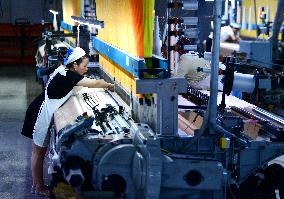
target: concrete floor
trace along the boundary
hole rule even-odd
[[[29,193],[31,185],[30,163],[31,149],[31,140],[24,137],[20,134],[26,110],[28,105],[35,96],[40,93],[40,86],[35,82],[34,67],[18,66],[0,66],[0,162],[1,160],[0,169],[0,199],[30,199],[37,198]]]

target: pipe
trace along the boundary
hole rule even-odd
[[[219,66],[220,44],[220,31],[221,27],[222,7],[222,0],[215,0],[214,3],[214,11],[213,9],[214,16],[213,23],[214,21],[213,38],[213,48],[212,53],[211,68],[210,89],[210,96],[209,101],[208,108],[205,114],[205,119],[201,127],[201,134],[205,133],[204,132],[209,130],[209,133],[214,133],[216,130],[217,105],[218,85],[218,70]]]
[[[171,44],[171,38],[170,34],[171,28],[171,24],[167,24],[166,22],[167,30],[167,41],[166,39],[167,45],[167,53],[168,65],[168,69],[169,79],[171,76],[171,68],[172,70],[171,63],[171,52],[170,48]],[[171,14],[170,8],[167,8],[166,19],[170,19],[169,18]],[[172,1],[172,0],[168,0],[168,4],[173,2]]]
[[[208,107],[206,112],[205,113],[204,119],[201,127],[200,130],[196,131],[196,133],[186,146],[182,149],[181,148],[180,152],[185,152],[189,149],[191,145],[195,143],[204,133],[209,131],[209,134],[213,134],[216,133],[216,128],[217,106],[218,84],[218,71],[219,65],[220,43],[220,31],[221,27],[222,9],[222,0],[214,0],[213,17],[214,17],[213,22],[214,20],[213,39],[213,45],[212,54],[211,67],[210,90],[210,95]]]
[[[272,48],[272,51],[273,59],[278,59],[278,37],[281,26],[284,19],[284,14],[283,16],[284,8],[284,0],[279,0],[278,3],[276,12],[273,25],[272,28],[272,33],[273,31],[271,38],[269,40],[271,44]]]

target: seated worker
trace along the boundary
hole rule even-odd
[[[240,28],[240,24],[235,23],[231,23],[229,26],[225,26],[221,27],[220,34],[220,42],[226,42],[237,43],[239,41],[238,32]],[[205,45],[205,51],[207,52],[211,52],[213,37],[213,33],[211,32],[206,41]]]
[[[49,196],[49,191],[48,187],[44,185],[43,174],[43,165],[44,159],[49,143],[49,129],[54,112],[64,103],[65,103],[72,94],[74,86],[81,86],[93,88],[104,88],[114,91],[114,85],[103,80],[97,80],[88,78],[83,76],[88,70],[87,66],[89,62],[89,59],[86,55],[85,51],[79,47],[73,49],[70,49],[64,61],[65,66],[63,65],[59,66],[51,75],[44,92],[39,95],[28,107],[22,131],[22,135],[33,139],[32,146],[32,154],[31,163],[33,184],[32,185],[31,192],[40,196]]]

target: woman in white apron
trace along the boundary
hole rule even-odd
[[[114,89],[114,85],[103,80],[95,80],[82,76],[88,71],[87,64],[89,63],[89,59],[85,55],[85,51],[79,47],[69,50],[63,66],[58,67],[50,77],[44,92],[33,101],[27,111],[22,133],[24,135],[31,138],[31,129],[33,129],[32,135],[33,143],[32,159],[31,162],[33,183],[31,192],[43,196],[49,196],[49,189],[44,185],[43,174],[43,163],[49,141],[49,126],[54,113],[72,94],[72,90],[74,86],[82,86],[94,88],[106,88],[112,90]],[[32,115],[38,115],[32,119]]]

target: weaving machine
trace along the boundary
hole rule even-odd
[[[283,125],[282,118],[271,115],[255,106],[232,97],[226,98],[226,106],[217,109],[217,70],[216,57],[213,56],[211,76],[214,80],[211,85],[210,98],[208,92],[202,92],[190,87],[184,77],[170,77],[170,71],[174,69],[174,65],[166,60],[151,54],[153,39],[145,40],[153,30],[153,18],[154,1],[109,1],[97,0],[96,5],[98,18],[104,22],[106,28],[99,30],[98,37],[92,37],[92,47],[97,50],[100,56],[100,66],[98,70],[101,77],[116,84],[116,89],[114,93],[98,89],[81,88],[55,113],[50,146],[50,172],[53,178],[54,188],[61,182],[69,183],[83,198],[128,198],[132,199],[179,198],[264,198],[275,194],[276,189],[283,196],[283,179],[276,177],[283,172],[283,166],[276,164],[268,166],[268,162],[284,153]],[[175,1],[168,4],[169,9],[198,9],[198,1],[179,2]],[[220,2],[216,1],[215,23],[219,24]],[[170,40],[168,57],[172,56],[175,44]],[[195,44],[186,47],[193,50]],[[212,52],[219,51],[215,45]],[[173,32],[183,31],[172,29]],[[120,22],[120,26],[114,25]]]

